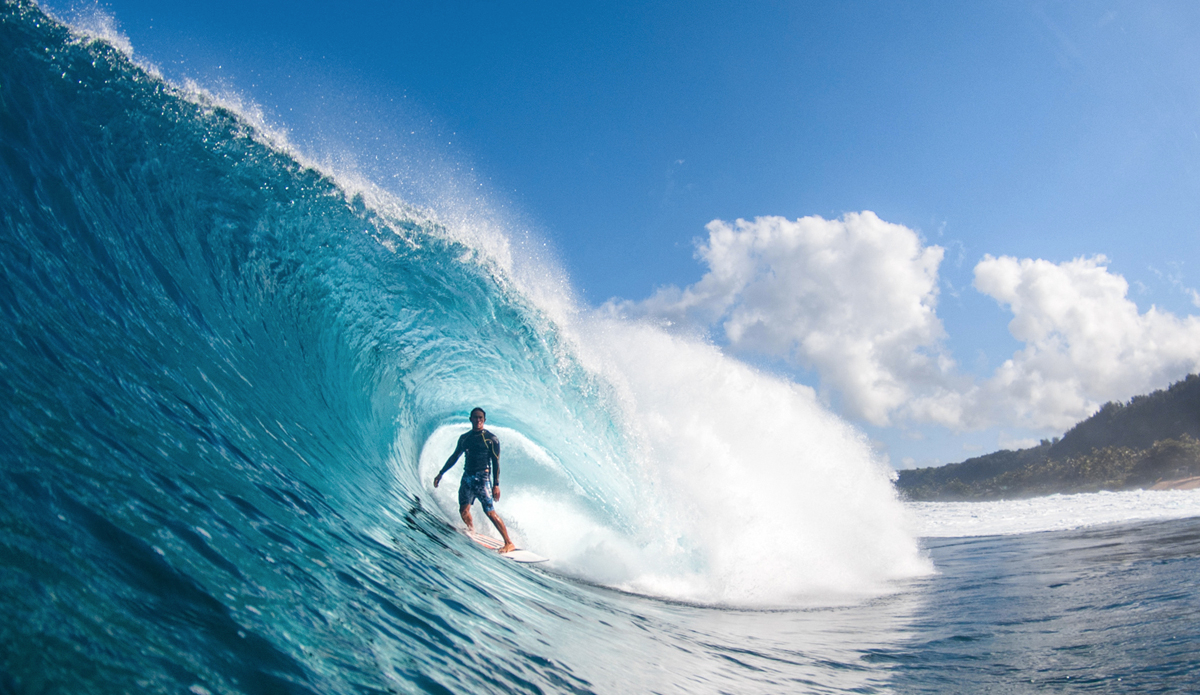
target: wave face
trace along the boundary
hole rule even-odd
[[[871,612],[824,626],[819,613],[882,598],[896,582],[930,571],[885,473],[860,435],[821,408],[809,390],[750,370],[711,346],[549,302],[514,278],[503,236],[481,241],[415,208],[356,192],[273,145],[235,112],[172,87],[108,44],[73,33],[28,2],[5,2],[0,17],[0,383],[7,405],[0,426],[0,582],[5,610],[0,622],[2,688],[17,692],[348,692],[501,690],[730,689],[798,681],[856,688],[875,676],[836,664],[891,638]],[[452,478],[435,492],[429,482],[474,405],[482,405],[504,445],[502,514],[521,543],[553,559],[542,570],[519,566],[483,552],[458,533]],[[820,647],[788,646],[785,678],[770,647],[754,658],[743,647],[772,633]],[[747,607],[807,609],[757,615]]]

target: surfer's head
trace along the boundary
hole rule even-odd
[[[470,413],[470,419],[474,429],[479,430],[483,428],[483,425],[486,419],[486,413],[482,408],[476,407]]]

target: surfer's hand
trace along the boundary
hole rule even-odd
[[[441,474],[439,474],[434,478],[433,485],[436,489],[437,488],[440,482],[441,478]]]
[[[493,498],[498,501],[501,494],[499,485],[493,485]]]

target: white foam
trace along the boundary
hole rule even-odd
[[[584,332],[585,358],[620,390],[628,429],[640,445],[636,463],[647,485],[641,503],[654,510],[642,532],[658,561],[636,568],[620,586],[630,590],[688,600],[740,605],[784,605],[822,595],[871,594],[894,580],[930,572],[892,487],[889,468],[874,456],[863,435],[820,405],[811,389],[752,369],[705,342],[669,334],[656,326],[611,319],[594,319]]]
[[[504,444],[505,495],[498,508],[518,543],[550,558],[552,570],[629,591],[679,600],[726,605],[781,606],[837,601],[888,592],[894,581],[933,571],[921,551],[908,514],[891,487],[890,470],[875,457],[862,435],[822,407],[808,388],[758,372],[702,342],[674,336],[650,325],[595,318],[579,334],[585,362],[615,388],[633,450],[630,460],[611,462],[600,477],[575,470],[515,431],[492,427]],[[431,479],[453,447],[462,426],[439,429],[428,441],[419,463],[422,480]],[[443,485],[434,496],[448,520],[457,519],[456,485]],[[601,499],[618,499],[622,507],[613,514]]]
[[[1112,523],[1163,520],[1200,516],[1200,490],[1172,491],[1138,490],[1049,496],[1023,500],[949,503],[933,502],[909,503],[909,508],[915,513],[920,534],[926,537],[957,537],[1018,534],[1073,529]]]

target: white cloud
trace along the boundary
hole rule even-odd
[[[1039,445],[1039,440],[1035,438],[1022,437],[1011,435],[1005,432],[1000,432],[997,439],[997,443],[1000,449],[1014,450],[1030,448]]]
[[[732,349],[782,357],[820,374],[823,386],[838,391],[845,412],[875,424],[888,424],[891,413],[913,398],[912,385],[939,382],[950,365],[937,348],[944,331],[935,311],[938,293],[937,270],[944,253],[940,246],[923,246],[915,231],[883,221],[869,211],[829,221],[815,216],[792,221],[777,216],[708,224],[709,238],[698,250],[698,256],[710,269],[699,282],[685,289],[665,287],[643,302],[609,306],[628,314],[652,317],[675,325],[705,329],[719,324]]]
[[[1128,297],[1129,285],[1122,276],[1108,272],[1104,255],[1056,264],[1043,260],[986,257],[975,267],[975,287],[1013,311],[1009,331],[1026,346],[1001,366],[976,396],[1001,405],[1004,412],[988,412],[985,419],[1028,426],[1066,428],[1088,415],[1107,400],[1123,400],[1168,384],[1200,368],[1200,317],[1180,318],[1152,307],[1142,314]]]
[[[1164,386],[1200,369],[1200,316],[1179,317],[1152,307],[1142,314],[1128,297],[1129,285],[1123,277],[1109,272],[1103,255],[1065,262],[985,256],[975,267],[974,287],[1012,312],[1009,331],[1024,346],[990,376],[979,380],[960,373],[943,349],[944,330],[936,312],[942,247],[924,245],[915,231],[865,212],[830,221],[816,216],[793,220],[771,217],[708,224],[709,236],[696,253],[708,270],[699,282],[685,288],[665,287],[643,302],[609,302],[609,311],[651,319],[686,330],[719,330],[732,350],[782,358],[819,374],[823,391],[837,393],[843,414],[880,426],[896,422],[939,424],[958,430],[1001,426],[1060,431],[1091,414],[1107,400],[1123,400]]]

